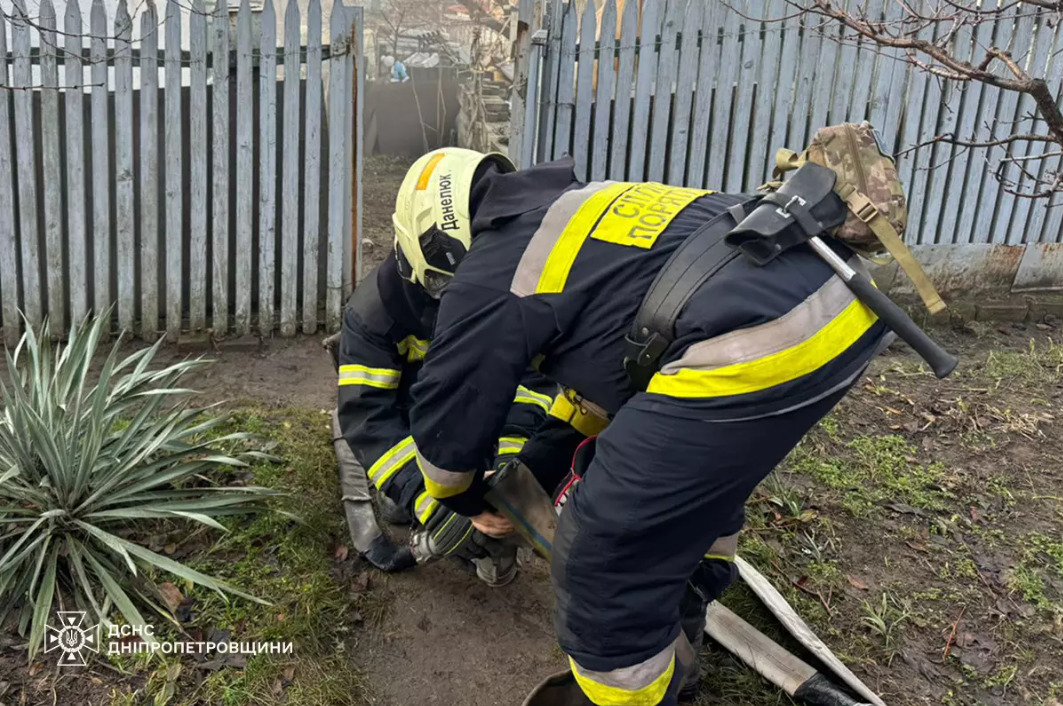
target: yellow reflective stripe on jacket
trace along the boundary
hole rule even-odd
[[[599,415],[577,404],[568,397],[569,393],[563,392],[556,397],[549,411],[549,415],[566,422],[585,436],[594,436],[602,432],[608,425],[609,421],[607,417]]]
[[[527,441],[525,437],[500,437],[498,443],[497,454],[499,455],[520,453]]]
[[[665,650],[645,661],[634,666],[605,672],[598,672],[582,668],[570,656],[569,660],[573,675],[584,694],[595,704],[606,706],[656,706],[662,701],[675,673],[675,643]]]
[[[733,562],[737,553],[739,533],[730,535],[722,536],[716,539],[704,556],[705,559]]]
[[[857,342],[877,320],[876,315],[853,295],[839,278],[833,277],[827,284],[786,315],[772,322],[736,331],[692,345],[681,358],[668,364],[650,380],[647,392],[683,398],[708,398],[740,395],[761,391],[788,382],[815,371],[827,364]]]
[[[550,396],[536,392],[522,385],[518,387],[513,403],[533,404],[541,407],[544,411],[548,411],[553,399]]]
[[[438,501],[430,496],[427,490],[421,493],[417,498],[415,502],[415,514],[418,520],[422,525],[426,525],[428,521],[432,516],[439,505]]]
[[[362,365],[342,365],[339,369],[339,377],[338,382],[339,386],[354,385],[363,385],[383,389],[394,389],[398,387],[401,374],[401,370],[382,368],[372,368]]]
[[[411,335],[404,338],[397,346],[398,351],[400,355],[405,357],[408,362],[414,362],[423,360],[425,358],[430,342]]]
[[[412,437],[407,436],[382,456],[371,466],[367,472],[368,477],[379,490],[397,472],[414,458],[416,450]]]
[[[471,486],[475,475],[472,471],[466,472],[460,472],[443,469],[434,465],[425,459],[418,450],[416,456],[417,462],[425,482],[426,489],[430,496],[437,499],[443,499],[461,494]]]
[[[616,198],[632,187],[629,183],[612,184],[589,197],[565,226],[547,258],[534,293],[541,294],[560,293],[564,288],[569,273],[582,246],[606,211]]]

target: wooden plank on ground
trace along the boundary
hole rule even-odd
[[[19,241],[21,246],[22,292],[22,310],[29,325],[36,327],[40,325],[43,315],[39,248],[38,197],[36,183],[36,163],[34,147],[36,127],[32,112],[32,90],[15,90],[13,94],[14,112],[14,156],[18,181]],[[31,63],[31,23],[36,21],[28,16],[24,0],[13,0],[14,11],[10,19],[13,62],[12,87],[25,89],[34,85]]]
[[[229,332],[229,313],[230,245],[229,241],[230,157],[230,24],[228,0],[215,0],[213,20],[214,32],[212,51],[213,84],[212,89],[213,123],[211,148],[213,156],[211,187],[213,192],[212,233],[212,317],[211,328],[217,335]]]
[[[611,134],[611,108],[614,96],[616,36],[617,14],[615,0],[606,0],[599,29],[599,38],[600,49],[597,64],[595,103],[596,107],[592,149],[590,157],[591,167],[591,180],[598,181],[605,179],[608,171],[609,145]]]
[[[84,69],[82,59],[83,46],[82,35],[83,19],[78,0],[67,0],[64,18],[64,75],[66,88],[64,92],[66,192],[66,226],[68,245],[68,285],[70,314],[73,325],[78,325],[85,319],[89,308],[86,205],[85,175],[84,110]],[[6,115],[6,111],[0,109],[0,114]]]
[[[320,0],[310,0],[307,15],[307,54],[306,59],[307,73],[305,119],[304,198],[304,231],[302,325],[303,333],[312,334],[317,331],[318,309],[318,276],[320,232],[321,131],[322,79],[321,41],[322,35],[322,10]]]
[[[575,117],[572,152],[575,163],[575,172],[578,178],[586,180],[589,175],[589,166],[592,111],[594,107],[594,94],[593,87],[595,55],[596,16],[594,4],[587,3],[580,24],[580,41],[578,54]]]
[[[41,62],[41,84],[44,88],[40,92],[41,109],[40,126],[41,133],[46,276],[48,295],[48,315],[52,339],[59,339],[65,331],[65,279],[63,249],[62,181],[61,177],[59,119],[59,84],[57,58],[56,12],[51,0],[39,0],[39,27]]]
[[[136,271],[133,142],[133,120],[132,21],[126,0],[119,0],[114,24],[115,40],[114,69],[115,91],[114,109],[115,121],[115,232],[118,315],[118,323],[120,331],[133,332],[135,317],[135,279]]]
[[[618,62],[614,111],[611,141],[611,154],[608,178],[621,181],[626,178],[630,137],[632,106],[638,36],[639,13],[637,3],[625,3],[623,14],[619,21],[621,35],[618,45]]]
[[[184,281],[182,274],[183,254],[183,175],[181,100],[182,69],[181,62],[181,36],[182,12],[179,0],[167,0],[165,18],[165,86],[164,90],[165,132],[165,167],[163,171],[165,183],[166,303],[166,332],[175,343],[182,328],[183,307],[182,302],[182,292]]]
[[[575,94],[575,73],[578,18],[575,8],[575,3],[569,2],[563,18],[558,86],[558,100],[555,138],[553,145],[552,158],[556,159],[572,153],[571,141]]]
[[[235,331],[238,336],[250,333],[250,319],[252,282],[254,185],[253,132],[254,109],[252,67],[252,15],[249,0],[241,0],[237,16],[236,173],[236,186],[234,207],[236,218],[236,237],[233,258],[235,262]]]
[[[277,93],[276,52],[277,48],[276,25],[276,14],[272,0],[264,0],[260,18],[259,122],[259,280],[258,325],[260,334],[264,337],[271,335],[274,325],[276,222],[276,207]]]
[[[14,218],[0,218],[0,302],[3,318],[4,343],[9,347],[16,345],[20,334],[20,324],[18,294],[18,247]],[[12,91],[8,90],[9,83],[8,74],[7,29],[5,15],[0,12],[0,213],[9,214],[14,213],[15,192],[12,137],[8,118]]]
[[[147,341],[155,341],[159,330],[159,176],[158,39],[159,30],[157,10],[154,0],[148,0],[140,25],[141,46],[140,87],[139,183],[140,195],[140,249],[141,301],[140,334]]]
[[[299,241],[299,138],[301,129],[299,104],[301,75],[301,21],[298,2],[289,0],[284,17],[284,61],[282,172],[281,193],[286,195],[281,201],[281,250],[280,254],[281,286],[280,331],[282,336],[289,337],[295,334],[297,323],[297,299],[298,285],[297,256]]]

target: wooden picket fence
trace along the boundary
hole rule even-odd
[[[57,336],[92,312],[112,310],[117,328],[153,340],[163,329],[169,336],[210,330],[215,336],[307,332],[339,328],[344,297],[351,291],[356,262],[360,184],[360,90],[365,64],[360,58],[362,10],[336,2],[328,19],[328,44],[323,43],[321,0],[309,0],[305,21],[295,0],[284,9],[282,43],[278,45],[274,0],[264,0],[260,12],[242,0],[236,13],[234,38],[227,0],[219,0],[209,15],[202,0],[166,0],[161,19],[153,0],[137,6],[138,17],[131,17],[127,0],[119,0],[113,21],[108,19],[102,0],[92,0],[86,28],[79,0],[67,0],[61,29],[51,0],[39,0],[38,16],[29,16],[24,0],[15,0],[9,23],[0,16],[0,309],[6,342],[18,340],[21,311],[31,326],[48,317]]]
[[[655,181],[732,191],[753,189],[769,177],[776,147],[804,148],[816,128],[845,121],[870,120],[896,153],[941,133],[988,136],[987,126],[999,125],[1005,135],[1012,123],[1036,111],[1032,98],[982,85],[941,81],[905,62],[900,52],[842,40],[838,24],[821,31],[819,17],[803,16],[784,0],[652,0],[629,0],[619,14],[616,0],[605,0],[599,31],[594,2],[587,2],[581,19],[573,1],[545,0],[543,23],[548,32],[545,46],[531,56],[527,97],[538,104],[513,134],[521,142],[510,150],[542,161],[572,154],[580,178]],[[988,165],[1004,153],[1004,148],[964,149],[942,142],[900,155],[899,169],[907,189],[912,227],[906,238],[916,244],[1063,243],[1063,197],[1057,194],[1051,202],[1012,197],[1003,190]],[[1063,78],[1063,35],[1056,12],[1014,3],[1000,21],[961,28],[951,40],[955,53],[978,64],[988,45],[1008,47],[1020,63],[1058,89]],[[839,0],[837,4],[887,21],[900,19],[903,5],[895,0]],[[908,0],[912,9],[932,15],[944,0]],[[1058,157],[1039,163],[1040,174],[1060,167]],[[1012,170],[1021,190],[1028,180]],[[1033,132],[1047,134],[1042,120]]]

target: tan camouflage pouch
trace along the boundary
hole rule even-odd
[[[873,258],[887,251],[909,277],[930,313],[936,314],[946,307],[935,288],[902,239],[907,225],[906,201],[895,163],[882,146],[874,129],[867,121],[859,124],[847,123],[820,129],[814,136],[807,149],[800,154],[782,148],[776,153],[775,179],[809,161],[831,169],[838,175],[834,190],[847,205],[850,212],[847,219],[834,235],[859,253]]]

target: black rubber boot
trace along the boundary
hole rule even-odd
[[[362,555],[367,561],[379,570],[389,573],[401,572],[416,566],[416,560],[409,547],[396,545],[387,535],[382,534],[373,540],[369,547]]]

